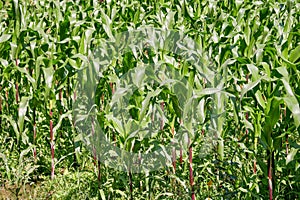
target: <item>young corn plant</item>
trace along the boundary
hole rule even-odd
[[[300,51],[299,28],[299,2],[290,0],[284,1],[191,1],[172,0],[150,1],[56,1],[5,0],[0,2],[0,163],[0,199],[54,198],[65,199],[71,198],[108,199],[192,199],[196,198],[235,199],[299,199],[299,150],[299,113]],[[167,62],[169,66],[176,68],[192,85],[198,101],[204,101],[205,115],[197,118],[196,133],[208,137],[212,130],[204,128],[211,125],[217,140],[217,151],[203,157],[199,156],[203,137],[189,135],[189,146],[185,143],[167,153],[170,165],[153,172],[135,175],[133,169],[143,166],[143,157],[137,157],[140,163],[125,167],[125,171],[119,172],[102,164],[100,173],[100,158],[92,150],[90,154],[82,143],[86,138],[76,128],[81,121],[73,121],[70,112],[76,98],[74,93],[78,71],[85,69],[94,49],[109,39],[113,40],[116,33],[138,29],[147,26],[171,30],[179,30],[193,39],[199,45],[200,65],[195,68]],[[118,57],[114,63],[107,67],[109,72],[103,73],[95,95],[99,100],[99,111],[94,117],[95,126],[88,133],[97,133],[97,121],[105,133],[105,137],[112,141],[114,147],[124,148],[127,152],[138,153],[157,147],[155,140],[162,144],[170,143],[177,136],[179,128],[186,126],[184,114],[175,111],[174,91],[167,87],[153,96],[149,94],[157,88],[150,84],[138,92],[134,93],[126,110],[131,114],[123,118],[131,123],[120,128],[107,109],[112,97],[111,92],[118,89],[111,87],[111,83],[117,84],[129,70],[138,68],[137,62],[156,65],[158,60],[176,60],[177,56],[167,53],[160,57],[144,49],[140,52],[134,52]],[[152,123],[159,135],[142,140],[139,136],[131,135],[130,125],[141,122],[145,118],[145,124]],[[45,187],[34,196],[29,190],[41,183]],[[151,109],[164,113],[149,116]],[[214,75],[210,77],[212,65],[217,66]],[[227,105],[228,92],[233,103]],[[176,163],[175,158],[178,152],[180,165]],[[200,79],[205,79],[207,83],[203,86]],[[229,76],[222,74],[225,67]],[[147,107],[147,97],[152,104]],[[13,192],[10,197],[5,191]],[[102,52],[110,56],[111,52]],[[90,74],[84,80],[92,78]],[[118,116],[126,112],[121,112],[114,116]],[[77,98],[82,98],[80,93]]]

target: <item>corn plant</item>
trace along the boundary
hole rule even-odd
[[[2,0],[0,6],[0,199],[27,198],[80,199],[232,199],[299,199],[300,193],[299,153],[300,95],[299,85],[300,45],[299,29],[300,5],[298,1],[289,0],[285,1],[209,1],[163,0],[157,1],[123,0],[119,1],[15,0]],[[154,35],[151,40],[142,40],[140,45],[131,45],[124,51],[120,50],[129,43],[137,44],[141,35],[120,39],[120,33],[130,33],[146,28],[178,33],[177,37],[169,37],[170,41],[156,43],[164,34]],[[148,172],[145,163],[152,164],[144,152],[156,152],[163,168]],[[116,162],[122,155],[119,147],[133,157],[127,162]],[[117,41],[121,42],[118,48],[106,50],[97,55],[98,50]],[[109,142],[113,151],[107,151],[103,141]],[[79,105],[89,105],[91,109],[87,111]],[[180,43],[187,38],[192,42],[186,44]],[[172,78],[181,84],[172,83]],[[79,129],[88,124],[89,128]]]

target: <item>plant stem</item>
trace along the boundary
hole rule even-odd
[[[78,157],[77,157],[78,155],[76,151],[76,143],[73,139],[73,146],[75,154],[74,152],[73,157],[73,162],[76,169],[79,166],[78,161]],[[76,119],[75,121],[76,117],[74,116],[72,123],[73,128],[72,129],[73,135],[77,134],[76,133]],[[73,99],[73,103],[77,102],[76,101],[77,96],[76,95],[76,90],[74,90]],[[66,95],[67,99],[69,99],[68,97],[68,93],[69,87],[66,91]],[[61,103],[63,107],[63,102],[61,99]],[[70,101],[67,101],[67,105],[68,103]],[[68,106],[69,108],[69,105]]]
[[[91,133],[93,138],[95,135],[95,124],[93,116],[91,119],[91,130],[92,132]],[[93,156],[94,162],[95,167],[97,164],[96,150],[94,145],[92,145]]]
[[[189,175],[191,190],[191,194],[192,192],[191,196],[192,200],[195,200],[194,184],[193,170],[192,165],[192,147],[190,143],[190,138],[188,138],[189,154]]]
[[[6,99],[6,107],[7,111],[9,111],[9,107],[8,104],[9,100],[8,95],[8,91],[6,89],[5,93]]]
[[[115,93],[114,86],[112,82],[108,83],[110,84],[111,92],[112,90],[112,95]]]
[[[62,94],[62,89],[60,89],[59,94],[59,100],[61,104],[62,108],[63,107]],[[62,110],[60,110],[60,115],[62,115]]]
[[[0,95],[0,132],[2,132],[2,98]],[[2,87],[0,86],[1,91],[2,89]]]
[[[288,156],[289,150],[289,145],[288,138],[289,138],[287,133],[288,127],[288,123],[286,123],[285,128],[286,135],[285,136],[286,150],[286,156]],[[284,117],[286,120],[286,107],[284,110]]]
[[[98,182],[98,188],[101,188],[101,166],[100,159],[98,159],[98,174],[97,178]]]
[[[33,113],[33,144],[36,145],[36,109],[34,106]],[[34,158],[35,163],[37,159],[36,146],[34,146],[34,153],[33,151],[34,157]]]
[[[94,165],[97,166],[97,171],[98,171],[97,173],[98,185],[100,189],[101,177],[101,168],[100,161],[97,157],[96,149],[94,145],[92,147],[93,153]],[[95,135],[95,124],[94,117],[92,117],[92,137],[96,136]]]
[[[248,146],[248,131],[247,127],[245,131],[246,137],[246,146]],[[249,114],[247,111],[245,114],[246,121],[248,121],[249,115]],[[249,74],[247,74],[246,77],[246,84],[248,84],[249,80]],[[249,152],[244,153],[246,154],[246,159],[248,159],[249,154],[247,153]],[[247,93],[246,96],[247,98]]]
[[[112,94],[112,97],[114,95],[115,91],[113,82],[111,82],[109,83]],[[114,145],[115,147],[117,142],[116,141],[116,137],[114,132],[113,133],[113,137]],[[103,106],[104,104],[104,95],[102,95],[103,101]]]
[[[180,144],[180,165],[184,164],[183,163],[183,155],[182,144]],[[183,122],[182,118],[181,120],[180,118],[180,126],[182,126]]]
[[[16,102],[18,105],[19,99],[19,86],[17,82],[15,83],[16,95],[15,96]]]
[[[176,151],[174,146],[172,149],[172,163],[174,171],[175,174],[176,172]],[[175,135],[174,126],[174,122],[171,128],[172,136],[174,141],[174,133]],[[172,140],[172,145],[174,145],[174,143]]]
[[[51,105],[50,108],[50,119],[51,117],[50,122],[50,137],[51,153],[51,178],[53,181],[55,173],[54,157],[54,144],[53,127],[52,114]]]
[[[164,122],[163,115],[160,120],[160,130],[163,130],[164,126]],[[161,102],[160,107],[161,105],[162,112],[164,112],[164,102]]]
[[[34,123],[33,128],[33,141],[34,145],[37,145],[36,144],[36,123]],[[34,153],[33,151],[34,156],[34,160],[36,163],[37,159],[37,155],[36,146],[35,146],[34,147]]]
[[[272,151],[268,150],[268,156],[269,154],[268,163],[268,182],[269,196],[269,200],[272,200],[273,199],[273,195],[274,181],[274,175],[273,177],[274,173],[273,169],[274,161],[274,151]]]
[[[248,131],[247,127],[245,131],[246,137],[246,146],[248,146]],[[247,111],[245,115],[246,121],[248,121],[248,116],[249,118],[248,113]],[[248,155],[249,157],[248,152],[244,153],[246,154],[246,159],[248,159]]]
[[[129,168],[129,179],[130,193],[131,200],[133,199],[133,191],[132,178],[132,174]]]

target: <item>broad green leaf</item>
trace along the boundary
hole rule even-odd
[[[260,105],[260,107],[261,105],[264,110],[265,108],[265,100],[263,98],[262,94],[260,90],[257,90],[255,94],[255,96],[257,101]]]
[[[286,79],[288,79],[289,74],[286,67],[279,67],[275,69]]]
[[[270,110],[269,111],[266,117],[267,117],[266,122],[266,126],[270,127],[272,129],[274,126],[278,121],[280,117],[280,109],[281,99],[273,98],[271,102]]]
[[[298,46],[294,49],[291,51],[290,55],[289,60],[294,63],[300,58],[300,45]]]
[[[250,72],[251,76],[252,74],[253,81],[255,81],[259,79],[259,71],[257,67],[255,65],[251,64],[247,64],[247,67]]]
[[[10,169],[8,163],[7,157],[5,156],[6,155],[0,152],[0,158],[2,158],[3,159],[6,170],[6,173],[8,177],[8,180],[11,180],[11,176]]]
[[[205,108],[204,110],[205,104],[205,100],[206,99],[202,98],[199,103],[197,108],[197,112],[199,116],[199,121],[200,123],[204,123],[205,119]]]
[[[284,97],[283,99],[287,106],[290,111],[292,112],[294,120],[296,127],[299,127],[300,123],[300,109],[299,104],[296,98],[294,97]]]
[[[62,122],[64,118],[68,118],[69,116],[72,112],[72,110],[70,110],[65,113],[61,115],[60,116],[58,121],[56,125],[54,126],[53,131],[54,139],[55,137],[55,135],[57,131],[61,126]]]
[[[8,41],[11,37],[11,35],[9,34],[4,34],[0,36],[0,43],[2,43]]]
[[[143,120],[146,113],[147,108],[148,110],[150,99],[158,95],[162,90],[163,89],[157,88],[155,91],[151,92],[149,92],[144,100],[143,99],[142,106],[140,112],[140,121]]]
[[[8,61],[4,59],[0,58],[0,62],[2,66],[3,65],[5,67],[9,66],[8,65]]]
[[[17,67],[18,70],[26,75],[26,77],[33,85],[35,89],[36,87],[36,82],[34,78],[30,76],[30,75],[26,69],[24,68]]]
[[[30,145],[28,148],[22,151],[21,152],[19,158],[19,163],[20,163],[24,162],[23,158],[24,159],[23,157],[29,153],[32,149],[32,148]]]
[[[102,200],[106,200],[106,199],[103,189],[100,189],[100,195]]]
[[[215,88],[207,88],[200,90],[196,90],[195,92],[198,97],[200,97],[206,95],[210,95],[215,94],[221,92],[221,89]]]
[[[2,114],[3,118],[7,119],[10,124],[13,128],[14,131],[16,135],[17,143],[19,142],[20,137],[20,133],[18,127],[17,122],[13,120],[13,118],[11,116],[3,115]]]
[[[295,156],[297,153],[299,149],[295,148],[291,148],[290,152],[289,153],[286,158],[286,165],[292,161],[293,161]]]
[[[261,79],[259,79],[255,81],[245,85],[243,88],[241,92],[241,100],[243,98],[245,94],[251,90],[261,82]]]
[[[139,88],[143,85],[143,80],[145,77],[145,68],[143,67],[137,67],[134,69],[134,73],[132,73],[132,80],[135,85]]]
[[[114,128],[120,135],[120,136],[125,137],[126,135],[126,133],[122,122],[117,118],[111,115],[107,115],[107,119],[111,122]]]
[[[24,122],[24,118],[26,114],[27,110],[30,97],[22,97],[19,105],[18,113],[19,119],[18,117],[18,122],[19,132],[21,133],[23,132]]]
[[[51,89],[52,88],[52,84],[53,80],[54,71],[53,67],[49,67],[47,68],[45,67],[43,68],[45,81],[47,89]]]

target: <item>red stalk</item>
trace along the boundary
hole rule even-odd
[[[59,92],[59,100],[62,101],[62,89],[60,89]]]
[[[34,107],[33,114],[33,144],[36,145],[36,109]],[[34,157],[35,163],[36,161],[37,155],[36,150],[36,146],[34,148],[34,153],[33,151]]]
[[[194,183],[193,171],[192,164],[192,147],[190,143],[190,138],[188,138],[189,152],[189,175],[191,190],[192,194],[191,196],[192,200],[195,200]]]
[[[286,146],[286,157],[288,155],[289,151],[289,145],[288,138],[288,134],[285,135],[286,142],[285,140]],[[286,118],[286,107],[284,110],[284,118]],[[288,125],[286,125],[285,130],[286,134],[287,133],[288,127]]]
[[[98,186],[100,189],[101,183],[101,164],[99,159],[98,162],[98,174],[97,178],[98,182]]]
[[[180,162],[181,166],[183,162],[183,154],[182,145],[180,145]],[[183,122],[181,118],[180,120],[180,124],[181,126]]]
[[[268,182],[269,196],[269,200],[272,200],[273,198],[273,181],[272,172],[273,174],[272,169],[272,161],[273,153],[268,154],[270,155],[269,159],[268,160]]]
[[[16,93],[16,103],[18,103],[19,99],[19,90],[17,81],[15,85]],[[16,61],[16,66],[20,65],[19,64],[19,62],[17,58],[16,60],[15,63]]]
[[[59,94],[59,100],[61,103],[62,108],[63,107],[62,94],[62,89],[60,89]],[[60,115],[62,115],[62,110],[60,110]]]
[[[160,130],[163,130],[164,126],[164,122],[163,117],[161,117],[160,126]],[[164,111],[164,102],[161,102],[160,106],[161,106],[162,111]]]
[[[94,137],[95,133],[95,126],[94,119],[92,116],[91,129],[92,133],[92,137]],[[92,149],[93,153],[94,165],[96,165],[97,158],[96,155],[96,150],[94,145],[93,144]]]
[[[2,124],[1,126],[2,122],[2,117],[1,119],[2,111],[2,98],[0,95],[0,132],[2,132]],[[0,87],[1,89],[2,91],[2,87]]]
[[[115,92],[114,86],[112,82],[109,83],[112,93],[113,96]],[[116,138],[114,132],[113,134],[114,146],[116,146]],[[104,102],[104,97],[102,94],[103,102]],[[102,104],[104,105],[104,103]]]
[[[76,117],[74,115],[73,121],[73,125],[75,128],[76,124],[76,119],[75,121]],[[76,100],[76,91],[74,91],[74,103]]]
[[[33,132],[33,143],[36,144],[36,124],[34,121]],[[37,156],[36,147],[34,147],[34,153],[33,151],[34,157],[34,159],[36,163]]]
[[[132,174],[129,168],[129,180],[130,192],[131,200],[133,199],[133,189],[132,178]]]
[[[286,139],[286,157],[288,155],[289,151],[289,144],[288,139],[288,135],[287,133],[285,137]]]
[[[248,131],[247,127],[245,131],[246,137],[246,146],[248,146]],[[246,121],[248,121],[248,113],[247,111],[245,115]],[[248,160],[248,152],[246,152],[246,157]]]
[[[54,145],[55,144],[51,143],[51,156],[52,160],[51,165],[51,179],[54,179],[55,173],[54,157]]]
[[[176,152],[174,147],[172,150],[172,163],[174,170],[175,174],[176,172]],[[174,127],[172,127],[171,130],[173,137],[174,140]],[[173,141],[172,144],[174,144]]]
[[[54,157],[54,143],[53,138],[54,140],[53,131],[53,126],[52,115],[52,111],[50,107],[50,119],[51,117],[50,122],[50,137],[51,153],[51,162],[52,160],[51,165],[51,179],[54,179],[55,172]]]
[[[182,146],[180,146],[180,162],[181,166],[183,162],[183,157],[182,152],[183,154],[182,150]]]
[[[74,96],[74,100],[75,102],[77,98],[77,94],[76,91],[74,91],[74,95],[73,98]]]
[[[17,104],[19,101],[19,87],[17,81],[15,85],[16,93],[16,97],[15,95],[16,101]]]
[[[115,91],[114,90],[114,86],[112,82],[110,82],[110,86],[112,93],[113,95]]]
[[[95,146],[93,144],[92,148],[93,152],[94,165],[96,166],[97,165],[98,174],[97,176],[98,182],[98,186],[100,189],[101,177],[101,169],[100,160],[97,159],[97,154]],[[94,137],[95,133],[95,122],[93,116],[92,118],[92,137]]]
[[[8,100],[9,100],[8,96],[8,92],[7,89],[5,93],[6,99],[6,105],[8,111]]]

